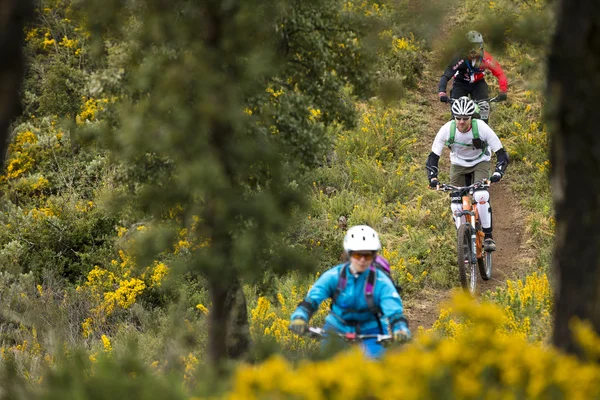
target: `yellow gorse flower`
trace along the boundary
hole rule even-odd
[[[8,149],[9,158],[5,177],[7,179],[14,179],[28,172],[32,168],[35,163],[33,156],[33,147],[37,144],[38,140],[37,136],[31,131],[25,131],[16,135]]]
[[[105,335],[102,335],[101,338],[103,345],[104,350],[107,354],[108,353],[112,352],[112,347],[110,339]]]
[[[360,352],[355,349],[321,362],[305,362],[294,366],[278,355],[259,365],[240,367],[235,375],[233,389],[227,399],[282,398],[308,399],[329,398],[335,393],[334,398],[355,399],[365,398],[382,399],[395,398],[412,399],[437,398],[442,389],[455,398],[549,398],[551,393],[561,393],[562,398],[588,399],[600,397],[600,364],[583,362],[552,349],[530,343],[518,335],[509,333],[501,334],[506,319],[502,309],[489,303],[477,303],[463,293],[456,296],[447,308],[453,310],[456,316],[469,321],[455,337],[445,338],[429,333],[419,336],[412,344],[404,346],[400,352],[390,349],[380,362],[364,359]],[[584,330],[583,340],[596,347],[600,340],[591,330]]]

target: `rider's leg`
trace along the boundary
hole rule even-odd
[[[454,99],[456,99],[463,96],[467,96],[472,95],[472,91],[473,89],[471,84],[461,82],[453,81],[453,85],[451,90],[450,93],[450,97]]]
[[[495,243],[492,236],[492,210],[489,201],[490,196],[488,190],[478,190],[473,193],[473,197],[476,202],[480,222],[485,236],[484,245],[486,251],[495,251]],[[490,163],[486,161],[485,162],[478,163],[474,172],[476,182],[489,177]]]
[[[450,169],[450,184],[454,186],[465,186],[466,178],[466,174],[472,173],[472,168],[464,167],[455,164],[451,164]]]
[[[489,203],[489,192],[486,190],[478,190],[473,193],[473,197],[477,204],[478,213],[482,228],[486,238],[492,238],[492,226],[491,211],[491,207]]]
[[[362,347],[366,357],[376,359],[380,358],[385,354],[386,348],[374,338],[369,338],[371,339],[366,339],[362,341]]]
[[[377,359],[382,357],[385,353],[386,349],[381,342],[379,344],[375,338],[370,338],[368,339],[364,339],[361,343],[361,347],[364,352],[365,356],[369,358],[373,358]],[[362,334],[381,334],[378,328],[376,329],[368,329],[360,332]],[[388,332],[383,332],[386,334]]]
[[[490,106],[488,102],[477,102],[480,100],[489,98],[489,92],[487,83],[483,80],[473,83],[472,99],[478,103],[479,109],[479,118],[488,124],[489,118]]]
[[[459,192],[451,192],[450,196],[451,198],[451,209],[453,218],[457,229],[459,228],[462,223],[464,218],[460,217],[461,218],[458,217],[462,211],[462,199]]]
[[[466,175],[469,168],[467,168],[453,164],[451,164],[450,171],[450,185],[457,186],[461,187],[466,185]],[[452,214],[457,230],[464,221],[464,217],[460,218],[456,216],[462,212],[462,200],[460,196],[457,192],[453,192],[450,194],[451,200],[451,208]]]

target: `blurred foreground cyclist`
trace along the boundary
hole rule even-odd
[[[358,225],[349,229],[344,239],[344,250],[350,255],[350,262],[337,265],[322,274],[311,288],[305,298],[299,305],[291,317],[290,330],[299,335],[305,335],[308,330],[308,322],[321,303],[328,298],[332,299],[331,311],[326,318],[325,330],[331,330],[339,333],[374,334],[392,334],[395,341],[400,342],[408,341],[411,337],[407,321],[404,316],[401,298],[392,281],[382,269],[377,267],[373,261],[382,247],[377,232],[367,225]],[[383,355],[385,348],[374,339],[364,339],[363,344],[367,356],[376,358]]]

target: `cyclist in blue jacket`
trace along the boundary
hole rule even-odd
[[[308,322],[321,303],[328,298],[332,299],[331,311],[326,318],[325,330],[334,330],[341,333],[372,334],[392,334],[395,341],[403,342],[409,340],[411,336],[407,321],[403,313],[403,307],[401,298],[393,283],[387,275],[373,265],[373,261],[381,246],[377,232],[367,225],[358,225],[349,229],[344,239],[344,248],[350,256],[350,262],[338,265],[330,269],[320,276],[291,316],[290,330],[300,335],[308,332]],[[367,355],[371,357],[380,357],[386,349],[374,339],[364,339],[363,344]]]

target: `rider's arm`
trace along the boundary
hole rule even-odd
[[[438,163],[449,136],[449,131],[450,121],[443,126],[439,130],[434,140],[431,153],[430,153],[426,162],[426,168],[429,180],[437,177],[438,173]]]
[[[401,329],[410,335],[408,324],[403,312],[403,306],[401,298],[390,279],[382,276],[378,276],[377,285],[376,287],[379,292],[379,306],[384,316],[387,317],[393,333]]]
[[[439,170],[438,165],[439,160],[440,156],[437,155],[433,152],[431,152],[428,157],[426,163],[426,167],[428,180],[432,179],[437,178]]]
[[[492,73],[498,80],[499,87],[501,92],[506,93],[508,89],[508,82],[505,74],[499,63],[488,53],[484,52],[483,62],[484,68],[489,69]]]
[[[444,148],[446,147],[446,143],[448,140],[450,135],[450,131],[451,121],[449,121],[441,127],[436,136],[432,145],[431,151],[439,157],[442,153]]]
[[[339,268],[344,267],[342,266],[333,268],[327,271],[319,277],[309,291],[307,295],[299,305],[291,316],[291,320],[299,318],[309,321],[313,314],[324,300],[331,297],[337,286],[339,272]]]
[[[509,158],[508,154],[503,147],[495,153],[497,157],[497,161],[495,169],[495,173],[496,171],[502,175],[504,174],[509,163]]]
[[[460,57],[455,57],[452,61],[450,65],[448,65],[441,77],[439,83],[438,88],[438,92],[446,92],[446,88],[449,81],[454,75],[458,66],[459,62],[461,61]]]

